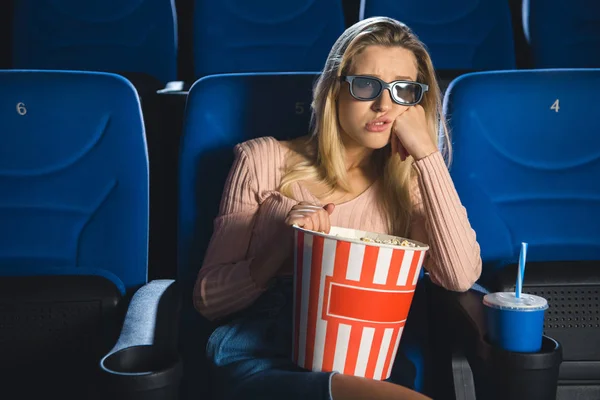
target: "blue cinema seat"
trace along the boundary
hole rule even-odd
[[[322,69],[328,54],[335,41],[344,29],[344,18],[341,0],[292,0],[230,1],[196,0],[194,4],[193,39],[195,76],[199,78],[210,74],[252,72],[288,72],[313,71]]]
[[[514,69],[516,65],[511,16],[508,1],[470,0],[423,0],[419,1],[409,0],[361,0],[360,19],[376,16],[385,16],[397,19],[410,27],[426,45],[430,53],[435,68],[443,79],[442,86],[448,81],[463,73],[471,71]]]
[[[545,334],[559,341],[563,348],[563,363],[560,370],[559,399],[596,399],[600,397],[600,305],[598,298],[600,291],[600,138],[598,134],[597,114],[599,109],[600,69],[567,69],[563,70],[533,70],[473,73],[462,76],[450,84],[443,107],[450,120],[454,146],[454,158],[451,175],[477,235],[484,264],[482,281],[491,290],[514,290],[516,274],[515,265],[518,259],[521,241],[529,243],[523,291],[546,297],[551,307],[546,313]]]
[[[88,72],[0,70],[0,160],[0,326],[0,370],[2,398],[33,398],[58,395],[62,398],[86,398],[90,391],[95,394],[101,356],[108,355],[104,368],[106,380],[104,387],[108,388],[123,369],[148,368],[147,363],[130,351],[126,363],[117,352],[134,343],[148,345],[140,350],[151,360],[152,343],[165,335],[158,328],[151,307],[152,301],[171,291],[169,281],[147,282],[148,226],[148,161],[145,134],[138,95],[130,82],[115,74]],[[136,319],[136,329],[118,338],[124,312],[134,292],[133,305],[145,310],[135,318],[135,312],[129,311],[127,320]]]
[[[172,137],[178,121],[170,104],[175,96],[157,95],[157,90],[163,89],[166,83],[177,80],[177,25],[174,0],[129,0],[107,1],[39,0],[21,0],[14,2],[13,49],[13,68],[98,71],[117,73],[127,78],[137,90],[141,100],[148,144],[151,174],[150,265],[150,276],[170,276],[164,270],[174,263],[175,243],[171,240],[169,213],[169,193],[176,190],[169,186],[168,172],[174,168],[169,161],[170,151],[174,146]]]
[[[24,69],[41,69],[103,71],[124,74],[144,74],[164,84],[177,79],[177,27],[174,0],[132,0],[108,1],[40,0],[20,0],[15,2],[13,30],[13,68]]]
[[[273,136],[281,140],[289,139],[308,134],[312,86],[318,74],[312,73],[283,73],[267,74],[237,74],[208,76],[197,81],[190,91],[186,111],[184,134],[182,141],[180,162],[178,282],[183,291],[181,353],[184,358],[184,393],[197,397],[199,391],[207,390],[210,382],[204,352],[205,343],[215,325],[204,319],[192,306],[192,289],[206,249],[212,233],[213,221],[216,216],[225,180],[233,161],[233,147],[238,143],[262,136]],[[427,351],[427,311],[422,291],[423,287],[418,287],[408,324],[404,332],[401,344],[404,353],[417,368],[415,386],[425,391]]]
[[[523,10],[522,14],[524,31],[531,52],[533,68],[600,68],[600,2],[593,0],[573,0],[568,2],[557,0],[523,0]]]

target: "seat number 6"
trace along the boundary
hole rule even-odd
[[[18,104],[17,102],[16,109],[17,113],[22,116],[26,115],[27,111],[27,110],[24,103],[23,102],[19,102]]]

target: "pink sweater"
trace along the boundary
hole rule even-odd
[[[277,191],[282,175],[286,150],[275,138],[265,137],[243,143],[235,147],[235,160],[224,189],[219,214],[214,223],[214,232],[194,289],[194,303],[197,310],[209,319],[216,319],[248,307],[265,290],[255,283],[250,273],[250,263],[260,252],[269,250],[270,236],[276,224],[281,224],[292,207],[300,201],[307,201],[320,204],[319,200],[299,183],[293,184],[293,196],[296,200],[286,197]],[[467,291],[479,277],[481,270],[481,259],[476,236],[469,223],[441,154],[437,152],[414,163],[418,178],[413,194],[414,212],[410,233],[411,238],[427,243],[431,247],[424,265],[434,282],[452,291]],[[357,197],[345,203],[337,204],[331,218],[331,225],[382,233],[389,233],[385,217],[377,206],[377,183]],[[280,274],[291,274],[290,265],[281,269]]]

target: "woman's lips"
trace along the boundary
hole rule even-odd
[[[391,123],[391,120],[383,119],[377,119],[366,124],[365,127],[367,131],[376,133],[386,131]]]

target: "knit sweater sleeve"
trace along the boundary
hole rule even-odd
[[[479,245],[476,239],[476,235],[469,222],[466,210],[462,205],[448,170],[440,153],[437,152],[415,162],[414,167],[417,173],[416,186],[413,191],[414,216],[411,228],[411,238],[430,244],[429,256],[426,261],[425,266],[434,282],[450,290],[459,291],[467,291],[480,276],[482,264]]]
[[[249,156],[246,146],[242,144],[235,147],[235,160],[227,178],[218,215],[214,222],[214,229],[203,264],[198,274],[193,294],[194,304],[197,310],[206,317],[212,320],[247,307],[264,291],[256,285],[250,273],[250,266],[252,259],[248,254],[254,224],[259,207],[258,196],[258,184],[253,162]]]

